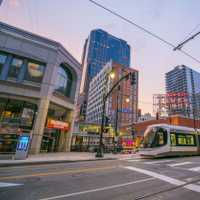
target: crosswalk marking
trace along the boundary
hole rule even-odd
[[[0,188],[9,187],[19,186],[23,184],[12,183],[0,182]]]
[[[182,162],[182,163],[168,164],[168,166],[173,167],[185,165],[192,164],[192,162]]]
[[[188,169],[188,170],[197,172],[200,171],[200,167],[196,167],[192,168]]]
[[[166,182],[172,184],[172,185],[181,186],[190,190],[193,191],[200,193],[200,186],[195,184],[191,184],[185,185],[188,184],[184,181],[181,181],[181,180],[166,176],[167,175],[162,175],[162,174],[147,170],[143,169],[130,166],[125,166],[127,167],[123,167],[123,168],[134,171],[156,178]]]

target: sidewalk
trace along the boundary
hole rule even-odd
[[[89,161],[108,160],[113,160],[130,158],[134,156],[134,154],[104,154],[104,157],[102,158],[97,158],[95,157],[95,153],[81,152],[70,152],[62,153],[64,152],[60,153],[43,153],[36,155],[31,155],[25,160],[0,160],[0,167],[16,166],[25,165],[47,164],[56,163],[78,162]]]

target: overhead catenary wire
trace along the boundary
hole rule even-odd
[[[145,32],[155,38],[159,40],[169,46],[173,48],[173,49],[177,46],[168,41],[162,38],[156,34],[148,30],[140,25],[137,24],[131,20],[123,16],[115,11],[110,9],[99,3],[93,0],[87,0],[90,2],[101,8],[115,16],[132,25]],[[179,51],[188,57],[192,59],[200,64],[200,60],[191,55],[185,51],[181,49],[178,49]]]
[[[200,25],[200,24],[197,24],[185,37],[180,43],[184,42],[188,37],[192,35],[193,32],[197,30],[197,29]]]

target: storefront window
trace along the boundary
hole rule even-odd
[[[12,63],[11,63],[8,75],[9,78],[12,78],[17,79],[21,68],[23,64],[23,60],[18,58],[13,58]]]
[[[32,82],[34,82],[41,83],[44,75],[45,67],[44,65],[32,62],[28,62],[27,68],[27,72],[25,78],[25,80]]]
[[[0,76],[3,68],[4,63],[5,64],[7,56],[6,54],[0,53]]]
[[[23,101],[15,100],[5,99],[1,98],[3,99],[0,99],[0,124],[1,122],[5,123],[14,124],[21,128],[30,129],[32,129],[33,124],[37,107],[35,104],[33,104]]]

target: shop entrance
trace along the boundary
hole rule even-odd
[[[41,150],[39,151],[44,152],[57,152],[59,151],[58,147],[59,148],[60,137],[61,135],[61,131],[57,129],[53,129],[49,131],[45,131],[43,137],[41,145]]]

